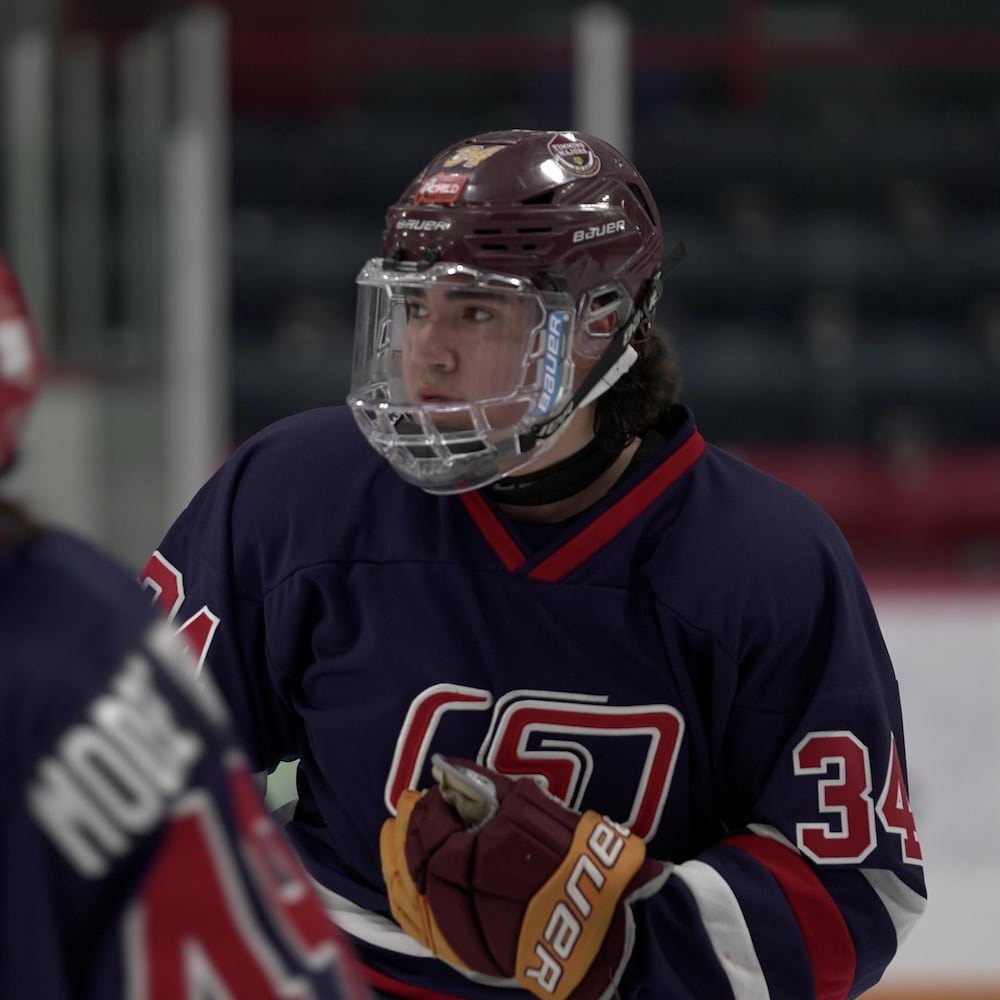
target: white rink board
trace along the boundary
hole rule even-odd
[[[899,681],[903,706],[911,801],[923,850],[929,895],[929,906],[884,979],[885,983],[973,981],[1000,985],[1000,776],[1000,588],[872,586],[872,596]]]

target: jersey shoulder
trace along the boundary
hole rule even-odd
[[[62,531],[51,530],[0,554],[0,604],[6,609],[0,628],[0,639],[11,663],[16,661],[20,670],[47,683],[49,670],[61,671],[57,657],[43,654],[71,653],[79,663],[101,655],[110,648],[124,648],[155,619],[155,613],[137,581],[134,573],[84,540]]]
[[[434,523],[437,499],[404,482],[365,440],[346,406],[313,409],[279,420],[243,443],[198,493],[168,533],[160,550],[162,555],[187,571],[196,560],[210,564],[218,574],[239,579],[242,595],[254,600],[303,568],[322,562],[330,563],[360,558],[376,559],[399,538],[418,537],[423,524]]]
[[[0,644],[4,668],[0,673],[0,730],[14,739],[19,733],[23,743],[44,745],[101,689],[123,657],[156,618],[148,598],[128,570],[81,539],[59,531],[51,531],[0,553],[0,605],[5,609],[0,626]]]
[[[334,483],[344,486],[343,477],[348,474],[353,482],[382,472],[385,464],[366,441],[346,406],[341,405],[306,410],[281,419],[259,431],[237,449],[228,463],[258,475],[279,475],[292,484],[312,483],[317,486]]]
[[[751,465],[730,452],[709,444],[705,452],[704,473],[711,490],[708,499],[709,509],[714,505],[717,524],[732,545],[739,538],[750,543],[765,538],[769,546],[800,548],[804,542],[840,545],[844,538],[832,518],[813,500],[794,487]]]
[[[271,524],[289,525],[330,513],[335,507],[341,517],[350,510],[353,497],[360,508],[376,487],[381,491],[394,488],[396,478],[362,436],[346,406],[313,409],[289,416],[263,429],[240,445],[195,497],[183,516],[201,519],[201,537],[228,536],[230,524],[235,533],[245,524],[264,528]],[[214,516],[216,524],[203,523]]]
[[[751,465],[729,451],[701,439],[693,413],[684,406],[673,407],[673,425],[666,430],[663,445],[644,464],[641,477],[655,480],[696,438],[705,447],[676,483],[671,477],[665,503],[651,507],[650,515],[660,528],[668,527],[661,536],[664,547],[676,553],[678,545],[699,551],[712,572],[719,568],[711,554],[716,553],[726,561],[757,558],[763,567],[777,560],[792,558],[816,546],[847,549],[839,528],[820,506],[797,489]]]
[[[805,494],[710,443],[693,467],[678,508],[666,512],[667,526],[660,534],[647,568],[660,599],[693,622],[720,636],[732,634],[737,622],[758,617],[792,620],[811,615],[828,600],[832,590],[855,594],[860,602],[867,602],[864,586],[847,542],[833,519]]]

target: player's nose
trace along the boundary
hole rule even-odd
[[[440,316],[432,313],[422,322],[410,331],[414,356],[422,363],[437,370],[452,371],[458,367],[458,353],[453,325]]]

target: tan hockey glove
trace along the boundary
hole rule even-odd
[[[425,793],[407,789],[399,798],[396,818],[385,821],[380,833],[380,850],[383,874],[386,884],[391,911],[398,924],[412,937],[439,957],[461,968],[468,968],[452,950],[434,918],[427,899],[417,887],[405,861],[405,838],[413,810],[421,801]]]
[[[656,892],[667,875],[661,863],[646,859],[644,841],[593,811],[581,814],[565,807],[530,779],[515,781],[467,761],[434,761],[440,785],[425,793],[407,792],[401,798],[396,817],[384,823],[380,843],[383,869],[393,914],[408,933],[446,961],[487,975],[515,980],[542,1000],[601,1000],[612,995],[633,947],[634,931],[628,903]]]

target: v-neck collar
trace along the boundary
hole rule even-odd
[[[458,496],[483,536],[508,572],[534,580],[554,582],[564,578],[607,544],[632,523],[682,476],[703,454],[706,443],[697,429],[693,429],[685,441],[634,486],[602,512],[591,518],[584,518],[566,540],[553,551],[530,554],[524,552],[509,530],[497,508],[479,492],[462,493]]]

